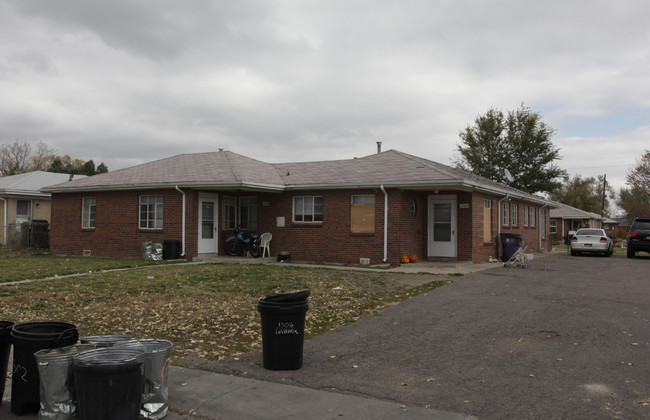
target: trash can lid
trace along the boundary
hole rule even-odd
[[[44,349],[37,351],[34,355],[39,364],[48,364],[48,362],[65,361],[72,361],[74,355],[86,351],[93,350],[96,346],[93,344],[76,344],[58,348]]]
[[[112,347],[104,347],[79,353],[74,356],[74,364],[78,366],[84,366],[88,367],[92,366],[115,365],[124,365],[136,362],[141,364],[144,360],[144,351],[133,349],[123,349]]]
[[[260,302],[274,303],[275,302],[292,302],[305,301],[310,295],[310,290],[305,290],[305,291],[290,293],[278,294],[266,297],[260,300]]]
[[[124,334],[117,334],[113,335],[89,336],[80,337],[80,341],[83,343],[87,343],[94,344],[98,347],[109,347],[113,345],[118,342],[131,340],[131,336]]]
[[[162,339],[139,339],[135,340],[123,341],[115,344],[115,348],[126,349],[133,349],[140,350],[144,351],[146,355],[149,355],[163,352],[168,351],[173,347],[173,343],[171,341]]]

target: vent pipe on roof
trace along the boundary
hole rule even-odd
[[[381,153],[381,148],[382,142],[380,141],[378,141],[376,142],[377,146],[377,154]]]

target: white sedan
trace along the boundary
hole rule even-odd
[[[613,241],[608,237],[603,229],[589,228],[582,228],[584,229],[579,229],[571,239],[570,249],[573,256],[577,255],[584,252],[595,253],[600,253],[608,257],[613,254]]]

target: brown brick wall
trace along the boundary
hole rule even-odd
[[[146,191],[122,191],[83,193],[53,194],[52,203],[52,217],[50,238],[50,251],[55,254],[72,255],[82,255],[84,250],[90,250],[93,256],[141,258],[140,244],[146,241],[161,242],[165,240],[181,240],[181,194],[174,190],[148,190]],[[163,230],[139,229],[139,195],[163,195]],[[96,229],[81,229],[82,197],[96,197]]]
[[[258,233],[271,232],[273,236],[271,247],[273,258],[281,251],[289,251],[294,261],[359,264],[361,258],[369,258],[371,264],[381,264],[384,256],[384,194],[378,188],[359,191],[327,190],[310,192],[258,193]],[[83,250],[90,250],[93,256],[124,257],[141,258],[140,243],[147,241],[182,240],[182,194],[174,189],[159,190],[53,194],[52,203],[51,250],[54,254],[82,255]],[[498,197],[477,193],[444,191],[444,195],[457,195],[457,259],[484,263],[490,256],[497,257],[498,233]],[[421,259],[427,258],[428,199],[432,192],[405,191],[396,189],[387,189],[389,200],[388,263],[398,266],[401,256],[415,254]],[[375,198],[375,233],[351,233],[351,196],[353,194],[373,194]],[[152,195],[163,194],[164,206],[163,230],[143,230],[138,227],[139,198],[141,194]],[[319,195],[324,197],[324,221],[320,223],[293,223],[292,218],[292,205],[294,196]],[[199,191],[184,189],[186,196],[186,258],[197,256],[198,204]],[[96,200],[96,229],[81,229],[81,209],[83,196],[94,196]],[[522,233],[526,244],[535,252],[539,251],[537,231],[539,219],[534,228],[524,226],[521,213],[519,227],[502,226],[500,231]],[[483,198],[492,199],[492,241],[483,242]],[[221,208],[219,208],[219,254],[224,254],[225,239],[233,232],[222,231]],[[238,195],[233,192],[210,191],[219,195],[219,206],[223,195]],[[285,227],[277,227],[277,217],[285,217]],[[417,213],[411,216],[411,201],[416,203]],[[523,203],[519,203],[519,211],[523,212]],[[249,191],[242,195],[251,196]]]

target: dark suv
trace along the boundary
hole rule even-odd
[[[629,230],[627,241],[627,258],[633,258],[636,252],[643,251],[650,253],[650,218],[636,218],[633,222]]]

